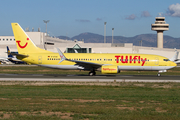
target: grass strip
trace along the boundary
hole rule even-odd
[[[14,82],[14,85],[0,85],[0,119],[13,119],[17,120],[32,119],[56,119],[76,119],[74,120],[83,119],[99,119],[103,120],[132,119],[148,119],[146,120],[155,119],[159,119],[178,120],[180,117],[180,92],[179,83],[118,83],[117,82],[118,86],[101,86],[67,85],[45,85],[47,86],[40,85],[38,86],[30,85],[30,82],[26,84],[18,83]]]

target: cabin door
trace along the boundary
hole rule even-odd
[[[155,57],[155,62],[154,60],[155,64],[155,65],[159,65],[159,58],[157,57]]]

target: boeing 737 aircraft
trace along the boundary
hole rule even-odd
[[[166,72],[167,70],[172,68],[176,66],[175,59],[177,59],[178,52],[174,57],[173,57],[171,61],[167,58],[162,56],[146,54],[135,54],[131,53],[127,54],[119,53],[110,54],[98,53],[63,53],[57,48],[58,53],[56,53],[42,49],[36,46],[33,42],[20,26],[18,23],[12,23],[12,27],[18,51],[18,55],[17,53],[16,56],[17,58],[28,63],[35,64],[41,66],[53,68],[63,69],[82,70],[86,70],[90,71],[88,75],[96,75],[96,71],[101,71],[101,73],[106,74],[118,73],[122,70],[136,70],[140,71],[143,70],[154,71],[158,71],[158,75],[159,77],[161,72]]]

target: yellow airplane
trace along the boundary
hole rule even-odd
[[[159,77],[161,72],[166,72],[167,70],[172,68],[178,65],[174,62],[177,58],[178,53],[175,54],[174,58],[172,58],[172,61],[165,57],[156,55],[144,54],[135,54],[131,53],[129,54],[115,53],[111,54],[97,53],[62,53],[58,47],[57,49],[58,53],[56,53],[42,49],[36,46],[26,33],[24,31],[18,23],[11,23],[18,51],[18,54],[16,54],[17,58],[28,63],[34,64],[45,67],[55,68],[62,69],[81,70],[85,70],[90,71],[89,76],[96,75],[96,71],[101,71],[101,73],[105,74],[120,73],[121,70],[135,70],[139,71],[143,70],[154,71],[158,71],[158,75]]]

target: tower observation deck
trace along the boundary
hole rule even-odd
[[[151,24],[151,30],[157,31],[157,48],[163,48],[163,31],[169,30],[169,24],[166,24],[165,19],[165,17],[163,17],[160,16],[155,18],[156,19],[155,24]]]

